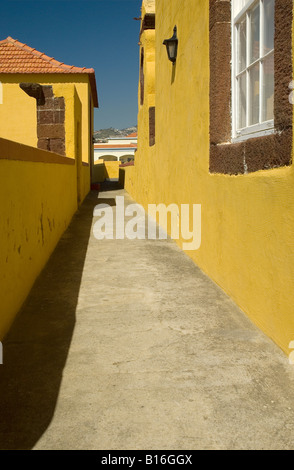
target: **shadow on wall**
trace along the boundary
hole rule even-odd
[[[119,185],[121,188],[125,188],[125,172],[127,167],[134,166],[134,161],[132,161],[121,165],[119,169]]]
[[[92,182],[95,183],[101,183],[108,179],[118,180],[119,176],[119,172],[120,162],[116,160],[117,161],[110,161],[112,160],[104,161],[103,159],[99,159],[99,160],[95,162],[92,171]]]
[[[134,155],[125,155],[120,161],[106,160],[100,159],[95,162],[92,171],[92,184],[98,183],[102,183],[108,180],[118,180],[122,189],[124,186],[124,171],[121,171],[122,168],[128,166],[134,166]]]
[[[124,188],[125,186],[125,170],[122,168],[120,168],[119,171],[119,183],[121,188]]]
[[[60,387],[63,370],[67,357],[75,324],[75,315],[86,253],[92,224],[93,209],[97,202],[97,192],[91,192],[60,241],[45,268],[37,280],[25,304],[14,323],[3,344],[3,365],[0,365],[0,399],[1,405],[0,450],[31,450],[49,425],[53,416]]]

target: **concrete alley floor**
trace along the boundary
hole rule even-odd
[[[262,334],[222,291],[170,240],[96,240],[91,225],[98,219],[92,216],[95,205],[99,202],[115,204],[115,195],[124,195],[126,203],[134,202],[122,189],[99,193],[92,192],[74,218],[36,284],[4,343],[4,365],[0,366],[0,396],[1,404],[0,449],[17,449],[177,450],[220,449],[294,449],[294,366],[290,366],[287,358],[272,341]]]

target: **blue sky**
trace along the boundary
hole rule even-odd
[[[120,128],[129,127],[137,124],[137,97],[139,66],[139,36],[140,22],[133,19],[140,16],[141,0],[0,0],[1,11],[0,18],[0,40],[10,36],[69,65],[91,68],[95,69],[99,103],[99,109],[95,109],[95,130],[109,127]]]

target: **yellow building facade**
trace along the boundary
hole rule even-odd
[[[289,85],[293,77],[293,2],[286,0],[267,1],[257,6],[257,2],[214,0],[160,0],[143,2],[140,41],[140,70],[138,128],[138,148],[134,167],[125,168],[125,187],[132,197],[147,209],[149,203],[202,205],[202,233],[200,249],[186,252],[207,275],[223,289],[254,322],[289,355],[289,343],[294,340],[294,194],[293,143],[293,105],[289,97]],[[273,102],[274,127],[256,126],[260,130],[254,135],[243,135],[244,128],[234,139],[232,128],[233,86],[240,82],[241,74],[232,76],[232,42],[246,15],[254,15],[252,8],[265,8],[262,18],[274,16],[274,70],[272,64],[273,52],[270,48],[256,61],[264,77],[268,74],[267,90],[273,87],[265,98],[265,87],[260,89],[268,110]],[[174,27],[177,26],[178,48],[176,63],[169,62],[163,41],[172,36]],[[150,115],[151,107],[155,107],[155,126]],[[154,26],[149,17],[155,14],[155,19]],[[251,74],[250,67],[243,73]]]
[[[93,160],[93,108],[98,106],[98,102],[94,70],[67,66],[10,37],[0,42],[0,245],[0,340],[6,335],[16,315],[20,309],[37,277],[44,267],[60,238],[68,226],[74,214],[90,190],[91,172]]]
[[[98,101],[95,76],[94,70],[66,65],[12,38],[8,37],[0,42],[0,137],[31,146],[54,152],[77,160],[77,174],[79,190],[79,198],[81,202],[89,190],[91,168],[93,164],[93,145],[92,140],[94,107],[98,107]]]

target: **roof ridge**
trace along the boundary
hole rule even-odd
[[[33,73],[64,74],[87,74],[92,92],[94,106],[98,108],[98,99],[96,85],[95,71],[93,68],[79,67],[72,65],[68,65],[49,56],[44,53],[37,50],[18,40],[8,36],[6,39],[0,40],[0,55],[2,55],[3,61],[1,61],[0,66],[1,73]],[[22,56],[25,52],[28,57],[23,58]],[[10,45],[14,47],[5,48]]]
[[[75,71],[81,73],[86,73],[90,74],[95,73],[94,68],[79,67],[72,65],[68,65],[55,59],[55,58],[47,55],[43,52],[38,51],[36,48],[33,48],[24,43],[20,42],[19,40],[15,39],[9,36],[5,39],[0,41],[0,44],[6,43],[10,43],[18,47],[27,51],[43,60],[48,62],[52,64],[52,66],[56,67],[60,67],[66,70],[70,70]]]

